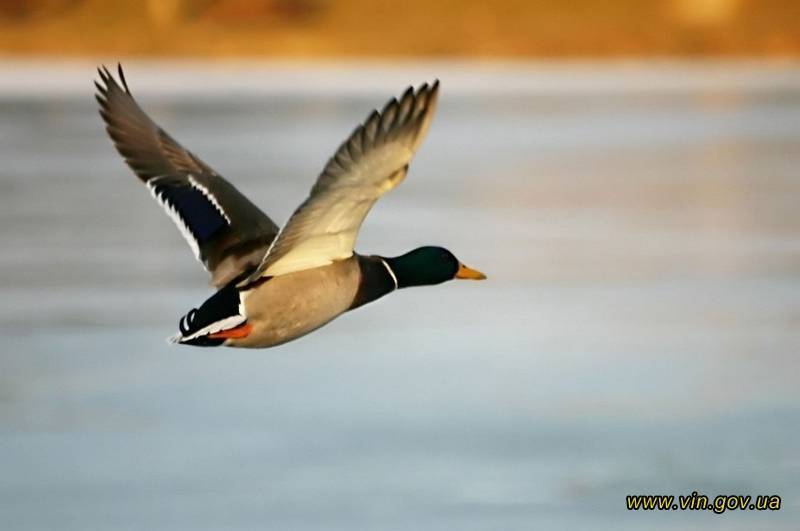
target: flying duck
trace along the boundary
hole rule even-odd
[[[441,247],[424,246],[397,257],[358,254],[353,251],[359,228],[374,202],[404,180],[412,157],[425,136],[436,106],[439,83],[408,88],[399,99],[391,99],[380,112],[374,110],[329,159],[308,196],[281,229],[264,213],[218,173],[186,149],[148,117],[132,97],[120,65],[117,81],[105,67],[98,69],[101,83],[95,82],[101,117],[117,150],[178,227],[198,259],[205,267],[217,292],[179,320],[179,332],[169,340],[174,343],[199,346],[270,347],[296,339],[320,327],[344,313],[403,288],[438,284],[454,279],[485,279],[485,275],[464,265],[449,251]]]

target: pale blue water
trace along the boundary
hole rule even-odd
[[[371,212],[356,248],[364,252],[394,255],[421,244],[444,244],[491,279],[401,292],[350,314],[302,340],[263,352],[166,346],[181,314],[208,296],[205,274],[177,233],[109,145],[91,99],[91,69],[77,66],[3,63],[0,70],[0,499],[0,529],[526,530],[531,529],[798,529],[800,499],[800,69],[742,64],[627,66],[603,65],[506,65],[499,67],[437,64],[381,69],[367,64],[331,67],[160,65],[132,64],[127,77],[155,119],[282,222],[302,199],[328,156],[359,120],[409,83],[440,76],[443,84],[439,113],[406,181]],[[707,494],[780,494],[784,508],[774,513],[629,513],[625,508],[626,493],[687,494],[694,490]]]

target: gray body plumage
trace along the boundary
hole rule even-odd
[[[240,339],[227,339],[225,345],[240,347],[270,347],[295,339],[315,330],[350,309],[358,291],[361,272],[356,254],[348,259],[336,262],[330,265],[296,272],[271,278],[259,284],[256,288],[240,292],[245,315],[253,327],[248,336]]]

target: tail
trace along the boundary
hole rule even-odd
[[[221,346],[229,338],[246,336],[250,328],[244,315],[239,291],[233,281],[218,291],[208,299],[198,308],[190,310],[179,322],[179,333],[167,339],[170,344],[185,344],[197,346]]]

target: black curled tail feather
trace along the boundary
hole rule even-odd
[[[170,342],[200,346],[219,346],[225,342],[225,338],[211,338],[207,335],[237,326],[243,323],[246,319],[240,313],[240,293],[236,286],[236,281],[232,281],[209,298],[198,308],[193,309],[180,319],[178,326],[179,334],[172,338]]]

